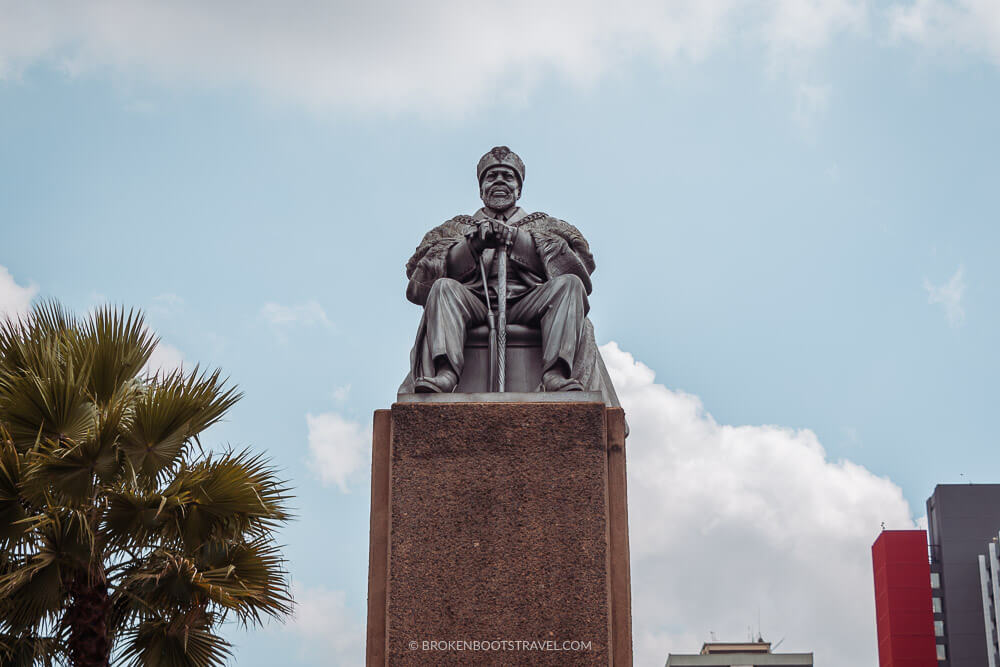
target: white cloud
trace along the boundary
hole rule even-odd
[[[774,0],[770,19],[767,26],[767,32],[770,44],[775,48],[806,50],[827,46],[838,32],[858,32],[867,29],[869,10],[867,1],[859,0]]]
[[[53,0],[26,3],[0,1],[0,76],[15,77],[33,62],[48,61],[73,76],[108,70],[168,82],[247,87],[276,99],[319,109],[345,108],[395,112],[414,109],[439,115],[459,113],[499,98],[516,99],[536,88],[549,74],[580,84],[590,84],[638,56],[661,63],[698,61],[732,41],[748,41],[787,60],[799,61],[803,51],[825,47],[838,33],[858,31],[867,24],[868,0],[630,0],[616,4],[601,0],[510,0],[502,5],[446,0],[411,3],[381,0],[359,3],[309,1],[296,3],[179,1],[166,3],[149,0],[105,0],[83,3]]]
[[[942,305],[950,326],[957,327],[964,323],[965,312],[962,302],[966,286],[963,278],[964,267],[960,265],[950,279],[945,284],[938,286],[931,284],[928,280],[924,279],[924,287],[928,294],[928,303],[934,305]]]
[[[25,316],[30,309],[31,302],[37,293],[39,288],[33,284],[26,286],[18,285],[14,278],[6,267],[0,265],[0,318],[8,317],[15,318]]]
[[[1000,66],[1000,3],[994,0],[917,0],[907,5],[896,5],[889,8],[888,13],[891,36],[898,40],[909,40],[921,45],[945,51],[983,55]]]
[[[364,468],[370,459],[371,431],[357,422],[347,419],[336,413],[324,413],[317,415],[307,414],[308,444],[311,460],[324,484],[336,484],[343,493],[349,492],[348,483],[354,474]]]
[[[301,304],[289,305],[284,305],[273,302],[266,303],[260,310],[260,315],[271,324],[276,327],[285,327],[295,325],[320,325],[329,329],[333,329],[333,323],[329,320],[325,311],[321,305],[313,299]]]
[[[143,370],[143,374],[158,374],[165,375],[182,368],[185,362],[183,354],[178,348],[161,341],[156,345]]]
[[[775,642],[785,636],[782,651],[815,651],[817,664],[841,667],[875,664],[877,660],[870,548],[884,521],[889,528],[913,528],[910,510],[898,486],[849,461],[830,461],[813,431],[771,426],[732,426],[717,423],[697,397],[656,384],[653,371],[610,342],[601,349],[632,428],[627,444],[636,664],[663,664],[668,653],[696,653],[712,631],[720,639],[742,640],[760,612],[762,634]]]
[[[364,642],[365,632],[347,606],[345,593],[320,587],[314,588],[293,585],[292,590],[295,606],[293,616],[283,630],[297,635],[305,641],[306,653],[315,653],[322,657],[322,664],[349,667],[364,663]]]

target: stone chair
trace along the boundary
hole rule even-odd
[[[506,371],[507,384],[506,392],[535,392],[540,388],[542,371],[542,345],[540,329],[516,324],[509,324],[507,330]],[[464,349],[465,367],[455,392],[468,393],[489,392],[489,329],[485,324],[468,330]]]

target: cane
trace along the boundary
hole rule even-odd
[[[496,320],[490,303],[488,279],[484,260],[480,255],[479,262],[487,308],[487,320],[489,331],[489,390],[494,391],[496,386],[497,366],[497,341]]]
[[[497,384],[499,392],[505,392],[506,343],[507,333],[507,259],[508,251],[507,238],[497,247],[497,275],[498,279],[497,292],[498,309],[497,320]]]

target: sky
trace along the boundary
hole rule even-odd
[[[475,162],[493,145],[507,144],[527,163],[522,206],[568,220],[586,235],[597,259],[591,317],[631,427],[628,450],[635,664],[661,665],[669,653],[697,652],[711,636],[739,641],[758,631],[785,651],[814,651],[818,665],[856,667],[877,662],[870,548],[880,529],[920,526],[935,483],[1000,482],[995,418],[1000,330],[1000,213],[1000,5],[994,0],[739,0],[427,2],[12,2],[0,0],[0,311],[18,315],[39,299],[55,298],[81,314],[104,302],[142,308],[161,340],[151,367],[221,367],[246,396],[204,440],[214,446],[245,445],[266,453],[295,487],[297,519],[280,532],[298,605],[294,619],[253,630],[227,627],[239,665],[361,665],[366,604],[371,416],[394,401],[421,311],[404,299],[404,263],[425,231],[449,217],[478,208]]]

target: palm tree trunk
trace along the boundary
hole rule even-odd
[[[111,605],[106,583],[103,578],[89,577],[85,574],[78,577],[70,588],[72,597],[66,616],[69,627],[69,652],[73,667],[108,667],[111,645],[108,633],[108,618]]]

